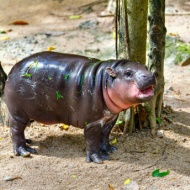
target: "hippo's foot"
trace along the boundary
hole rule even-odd
[[[25,141],[27,144],[31,144],[32,142],[33,141],[29,139],[25,139]]]
[[[14,147],[14,153],[16,156],[29,157],[31,152],[32,154],[36,153],[36,150],[26,145],[24,146]]]
[[[103,162],[103,160],[108,160],[109,158],[107,155],[102,152],[98,153],[91,153],[93,154],[87,153],[86,160],[88,163],[92,162],[100,164],[104,163]]]
[[[108,155],[116,151],[117,149],[118,148],[114,146],[109,144],[109,143],[105,144],[102,144],[100,148],[102,151],[103,152]]]

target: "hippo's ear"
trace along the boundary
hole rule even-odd
[[[117,77],[117,75],[114,69],[113,69],[109,67],[107,68],[106,69],[107,73],[112,77],[115,77],[113,78]]]

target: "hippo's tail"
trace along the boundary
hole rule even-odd
[[[5,82],[7,78],[7,75],[4,71],[1,65],[1,61],[0,63],[0,97],[4,96],[3,95],[4,88],[5,86]]]

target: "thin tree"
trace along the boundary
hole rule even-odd
[[[165,19],[165,0],[149,0],[149,18],[148,16],[149,24],[149,45],[150,43],[149,61],[148,66],[151,71],[156,75],[157,81],[157,85],[155,89],[155,95],[153,99],[147,104],[146,105],[146,109],[150,111],[148,117],[151,129],[153,134],[155,133],[156,123],[156,118],[160,118],[163,103],[164,83],[164,67],[165,45],[165,38],[166,34]]]
[[[116,11],[116,55],[117,59],[128,59],[139,62],[145,65],[146,61],[146,51],[147,29],[147,17],[149,18],[149,31],[150,51],[149,56],[150,60],[148,65],[150,70],[155,74],[159,83],[155,90],[155,96],[150,103],[145,105],[146,111],[145,117],[148,116],[149,125],[152,130],[156,128],[156,117],[160,117],[161,110],[163,98],[163,90],[164,86],[163,71],[164,51],[165,45],[165,29],[164,10],[165,0],[149,0],[149,8],[150,16],[148,17],[148,0],[117,0]],[[128,131],[131,135],[133,129],[134,123],[134,110],[135,109],[131,108],[131,114]],[[138,114],[136,115],[143,115],[142,110],[137,108],[136,110]],[[124,113],[125,117],[121,119],[126,122],[127,116]],[[138,122],[138,124],[141,124],[140,118]],[[159,43],[157,47],[157,45],[159,39]],[[122,116],[121,114],[119,120]],[[160,52],[157,50],[160,49]]]

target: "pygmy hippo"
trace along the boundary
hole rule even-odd
[[[5,86],[4,93],[4,99],[9,111],[9,122],[14,151],[15,155],[20,155],[26,157],[31,153],[35,153],[35,149],[29,147],[29,140],[25,139],[24,131],[27,124],[30,120],[34,120],[44,124],[48,124],[63,123],[77,127],[84,128],[84,134],[86,142],[86,158],[87,162],[102,163],[104,159],[108,159],[108,154],[112,153],[117,148],[109,144],[109,135],[114,124],[120,112],[134,105],[150,100],[154,93],[153,88],[156,84],[155,76],[142,64],[125,60],[111,60],[103,61],[78,55],[57,53],[55,52],[41,52],[26,58],[16,64],[9,73]]]

